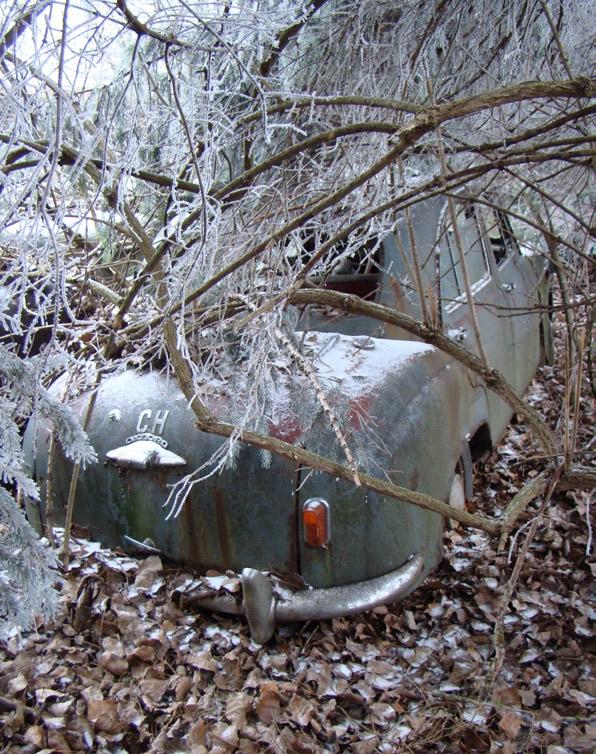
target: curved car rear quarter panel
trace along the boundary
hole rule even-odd
[[[395,484],[447,501],[452,477],[465,434],[485,418],[487,409],[485,391],[474,387],[466,370],[435,349],[427,349],[415,354],[403,369],[389,372],[378,386],[370,407],[371,424],[386,446],[386,452],[378,451],[378,468],[371,472],[381,476],[383,468]],[[300,501],[316,496],[326,499],[330,507],[331,540],[326,548],[314,548],[305,544],[301,531],[300,544],[301,574],[309,584],[321,588],[371,579],[398,568],[415,552],[424,557],[424,575],[432,570],[441,558],[442,516],[398,500],[389,498],[322,474],[311,474],[300,487]]]

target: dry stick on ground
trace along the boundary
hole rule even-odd
[[[569,440],[569,444],[565,449],[565,467],[569,467],[576,450],[577,442],[577,433],[579,426],[581,390],[583,375],[584,352],[586,339],[584,330],[580,329],[576,342],[577,350],[576,363],[573,370],[575,377],[570,394],[570,398],[573,402],[572,412],[570,418],[572,423],[571,434]]]
[[[569,323],[567,330],[567,338],[565,343],[564,364],[564,370],[565,378],[562,411],[559,417],[557,428],[560,429],[561,421],[563,425],[562,432],[566,465],[570,458],[571,446],[569,433],[572,396],[573,392],[572,377],[572,365],[574,353],[572,331],[573,325]]]
[[[547,471],[543,471],[524,485],[516,494],[512,499],[505,512],[502,521],[502,528],[498,548],[503,550],[511,533],[516,525],[518,520],[529,504],[539,497],[543,494],[548,484],[548,476]]]
[[[53,488],[54,472],[56,453],[56,445],[55,432],[52,430],[49,437],[48,452],[48,457],[46,474],[45,517],[45,524],[42,519],[41,510],[39,506],[40,521],[42,529],[42,534],[46,536],[51,546],[56,549],[56,540],[52,525],[49,523],[53,515],[54,507],[54,493]],[[39,499],[36,504],[40,506]]]
[[[502,521],[502,529],[498,549],[503,550],[510,535],[520,517],[531,503],[542,495],[548,487],[548,480],[554,467],[550,467],[526,483],[511,500],[504,514]],[[596,486],[596,471],[588,467],[576,466],[568,470],[563,471],[557,482],[557,491],[581,490],[592,491]]]

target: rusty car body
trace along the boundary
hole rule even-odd
[[[102,543],[130,551],[154,553],[203,569],[239,572],[243,588],[239,594],[217,593],[203,597],[204,607],[246,615],[254,638],[262,643],[271,636],[276,622],[324,618],[353,613],[401,598],[420,584],[441,558],[443,520],[439,515],[320,473],[310,473],[275,455],[265,469],[255,448],[243,444],[235,467],[193,486],[179,516],[165,521],[163,505],[173,485],[191,470],[204,466],[221,445],[221,438],[198,431],[187,402],[174,381],[160,373],[127,371],[104,380],[99,388],[88,433],[101,461],[80,474],[74,520]],[[346,409],[345,431],[349,439],[371,424],[387,450],[382,465],[392,482],[458,505],[471,492],[472,459],[500,438],[511,417],[511,409],[485,387],[477,376],[437,348],[415,340],[405,332],[362,317],[331,314],[321,310],[299,337],[324,387],[339,393]],[[344,270],[325,281],[326,286],[360,294],[419,317],[421,305],[415,274],[431,293],[445,334],[477,351],[457,246],[463,250],[480,333],[489,363],[498,368],[521,394],[535,374],[548,325],[537,308],[549,293],[544,259],[523,254],[504,215],[485,204],[462,200],[457,202],[458,243],[443,197],[412,208],[410,220],[418,255],[413,255],[406,222],[383,241],[375,265]],[[58,452],[53,464],[54,524],[62,522],[73,466]],[[49,428],[24,438],[32,469],[43,490],[47,476]],[[269,422],[270,434],[309,448],[310,436],[290,409],[281,420]],[[298,575],[308,587],[300,590],[277,589],[271,574]],[[317,449],[337,444],[330,427],[322,428]],[[46,511],[30,501],[28,514],[40,527]],[[87,399],[82,395],[77,402],[81,412]],[[225,399],[214,396],[213,410]]]

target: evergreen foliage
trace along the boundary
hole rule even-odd
[[[58,562],[55,554],[45,541],[40,540],[11,495],[4,489],[0,488],[0,639],[6,638],[15,626],[26,630],[34,625],[35,616],[40,615],[47,619],[54,615],[57,605],[57,594],[54,587],[59,576],[57,570]]]

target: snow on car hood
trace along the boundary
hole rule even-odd
[[[373,338],[369,336],[349,336],[332,333],[311,332],[302,336],[305,353],[312,359],[318,378],[324,387],[331,389],[339,388],[350,397],[366,392],[370,392],[389,375],[393,375],[405,367],[421,354],[434,351],[434,346],[415,341],[404,341]]]

